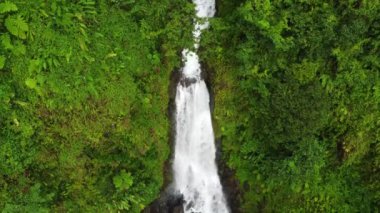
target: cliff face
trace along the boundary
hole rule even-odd
[[[180,79],[180,73],[178,68],[172,71],[170,79],[170,85],[168,89],[169,96],[168,115],[171,122],[171,129],[169,142],[172,149],[170,157],[165,163],[164,172],[164,183],[160,197],[143,210],[144,213],[179,213],[183,212],[182,206],[183,204],[183,196],[175,193],[171,186],[172,178],[172,160],[174,152],[175,134],[176,136],[175,127],[175,105],[176,87]],[[235,176],[235,172],[227,166],[222,157],[222,138],[216,136],[215,142],[217,150],[216,155],[216,162],[218,167],[218,171],[226,198],[231,212],[238,213],[242,211],[239,208],[241,200],[241,192],[239,189],[239,184]],[[210,108],[212,113],[215,107],[217,107],[214,103],[214,89],[212,85],[214,73],[205,63],[202,63],[202,79],[204,79],[210,93]],[[215,122],[215,119],[213,119],[214,132],[219,132],[218,126]]]
[[[215,72],[205,61],[202,65],[202,69],[203,71],[202,76],[206,83],[209,90],[210,96],[210,108],[212,113],[213,121],[213,128],[215,133],[216,154],[216,162],[218,167],[218,171],[225,196],[230,209],[232,213],[237,213],[241,212],[240,205],[242,197],[242,193],[239,187],[239,183],[235,175],[235,171],[228,167],[227,163],[224,161],[223,156],[222,137],[219,133],[221,130],[214,117],[214,109],[218,107],[215,103],[215,94],[217,94],[213,85],[214,80],[215,76]]]

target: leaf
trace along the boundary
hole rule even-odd
[[[13,3],[8,1],[4,1],[6,2],[0,3],[0,14],[6,13],[9,12],[16,11],[18,10],[17,6]]]
[[[9,16],[5,21],[5,25],[9,32],[15,36],[22,39],[26,39],[26,34],[29,30],[29,29],[28,25],[21,16]]]
[[[18,104],[20,106],[24,107],[28,106],[28,103],[23,101],[16,101],[18,100],[14,101],[14,103]]]
[[[84,51],[88,51],[88,48],[84,39],[80,38],[78,38],[79,45],[82,50]]]
[[[0,55],[0,69],[3,69],[4,67],[6,58],[4,56]]]
[[[289,167],[292,169],[296,168],[295,163],[294,161],[290,161],[289,163]]]
[[[106,59],[115,57],[118,55],[116,53],[112,52],[110,53],[105,57]]]
[[[7,33],[5,34],[0,37],[1,43],[3,45],[4,49],[9,50],[13,49],[13,45],[12,45],[9,33]]]
[[[131,187],[133,183],[133,179],[130,173],[126,173],[126,171],[124,170],[122,170],[121,173],[113,178],[113,182],[116,188],[121,191],[124,190],[126,190]]]
[[[36,73],[40,72],[42,66],[40,65],[42,64],[40,59],[36,59],[34,60],[30,60],[29,62],[28,71],[31,75],[34,72],[38,72]]]
[[[31,89],[35,89],[37,86],[37,81],[35,79],[31,79],[29,78],[25,80],[25,83],[27,87]]]
[[[23,44],[18,40],[15,45],[13,49],[12,48],[12,53],[16,56],[25,55],[26,53],[26,46]]]

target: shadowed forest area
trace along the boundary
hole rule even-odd
[[[164,165],[169,159],[171,149],[169,141],[170,127],[168,108],[170,75],[181,67],[181,49],[193,46],[194,4],[185,0],[0,0],[0,212],[140,212],[160,195],[165,177]],[[210,20],[210,28],[203,32],[199,53],[200,59],[207,70],[215,103],[213,115],[215,134],[222,142],[222,160],[234,171],[241,197],[238,209],[243,212],[378,212],[380,203],[380,3],[376,0],[278,0],[217,0],[217,15]]]

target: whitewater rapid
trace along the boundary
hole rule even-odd
[[[206,19],[200,23],[196,21],[193,33],[194,37],[194,52],[187,49],[182,51],[184,66],[181,70],[181,78],[176,89],[176,116],[175,114],[176,126],[175,151],[173,164],[174,182],[174,186],[175,190],[183,195],[184,201],[183,208],[185,213],[225,213],[229,212],[217,171],[215,159],[216,150],[214,142],[214,134],[213,130],[209,103],[210,99],[208,90],[204,81],[201,77],[201,68],[198,56],[196,52],[199,46],[202,30],[206,29],[209,24],[206,18],[211,17],[215,14],[215,0],[193,0],[196,6],[197,17]]]

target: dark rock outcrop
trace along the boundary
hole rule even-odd
[[[154,201],[150,206],[145,209],[144,209],[143,213],[183,213],[183,205],[184,201],[183,196],[184,195],[168,191],[164,193],[163,193],[158,200]]]

